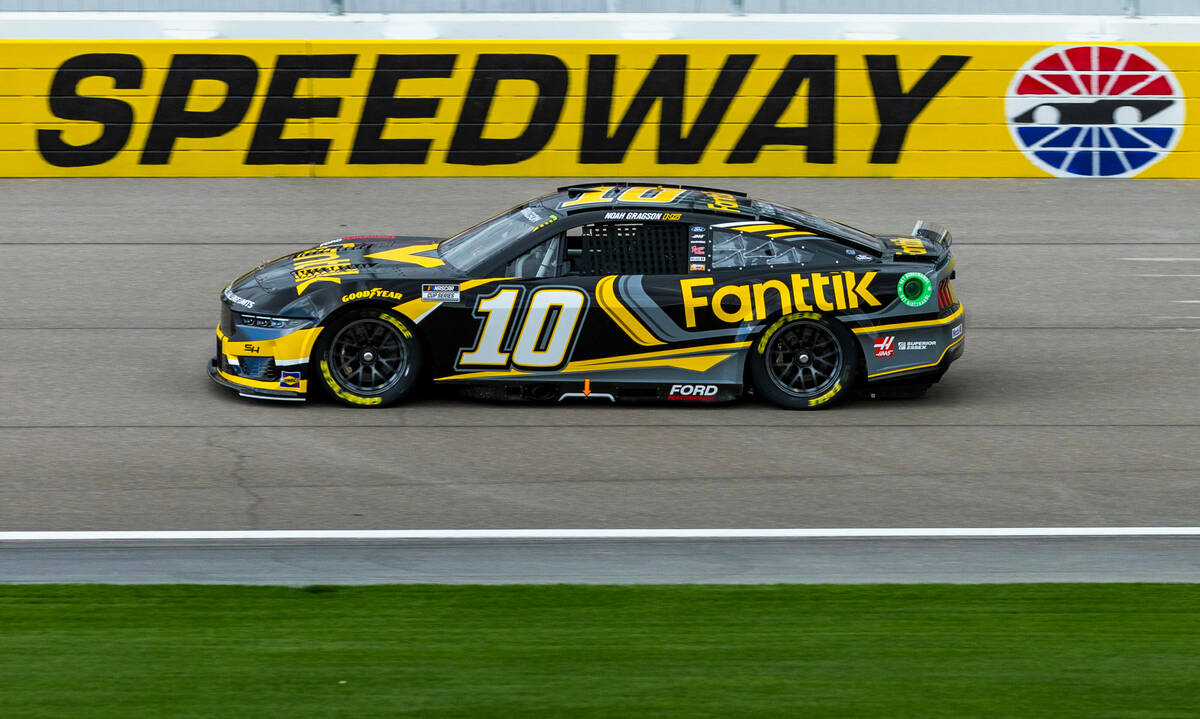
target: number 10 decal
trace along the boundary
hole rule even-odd
[[[588,304],[588,296],[579,289],[550,287],[540,288],[530,293],[522,315],[520,311],[522,288],[503,287],[491,295],[477,299],[474,315],[483,321],[473,349],[462,351],[458,359],[458,366],[516,367],[534,369],[553,369],[564,363],[576,337]],[[511,351],[505,348],[505,338],[510,338]],[[516,333],[515,345],[510,337]]]

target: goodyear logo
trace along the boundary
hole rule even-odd
[[[377,298],[382,299],[388,299],[398,301],[403,297],[401,293],[378,288],[373,288],[368,290],[364,290],[348,294],[342,296],[341,300],[343,303],[360,300],[373,299]]]
[[[1135,46],[1054,46],[1036,54],[1014,75],[1006,103],[1007,118],[1016,143],[1033,163],[1056,177],[1128,177],[1136,175],[1168,155],[1179,140],[1184,120],[1184,97],[1176,77],[1163,62],[1146,50]]]
[[[699,313],[709,313],[722,323],[744,323],[766,319],[771,311],[770,299],[774,299],[785,315],[797,311],[820,311],[829,312],[882,306],[881,301],[875,297],[870,288],[877,272],[873,271],[860,275],[850,271],[828,273],[791,274],[788,282],[773,280],[744,284],[727,284],[714,288],[714,280],[710,277],[684,279],[680,281],[685,317],[686,328],[697,327]]]

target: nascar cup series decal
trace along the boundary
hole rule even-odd
[[[1132,177],[1168,155],[1178,142],[1184,120],[1184,98],[1179,83],[1169,68],[1152,54],[1136,46],[1059,46],[1048,48],[1035,55],[1014,75],[1006,99],[1006,115],[1015,143],[1035,165],[1057,177]]]

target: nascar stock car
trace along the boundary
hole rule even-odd
[[[339,238],[261,265],[225,287],[210,378],[246,397],[300,401],[319,388],[348,406],[377,407],[398,403],[423,384],[453,386],[476,398],[596,402],[652,400],[723,401],[754,392],[787,409],[825,408],[854,392],[917,394],[939,379],[964,348],[964,311],[949,284],[956,270],[948,231],[920,221],[910,236],[874,235],[808,212],[727,191],[681,185],[604,182],[565,187],[501,213],[449,239],[371,235]]]

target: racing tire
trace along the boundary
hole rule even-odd
[[[751,379],[756,392],[782,408],[805,410],[827,408],[842,400],[852,392],[859,369],[859,354],[851,334],[842,324],[823,319],[818,313],[800,312],[783,316],[770,325],[751,346],[749,359]]]
[[[365,308],[348,312],[340,317],[321,334],[314,357],[315,372],[328,394],[340,403],[355,407],[386,407],[407,398],[417,384],[423,359],[421,344],[407,320],[389,309]]]

